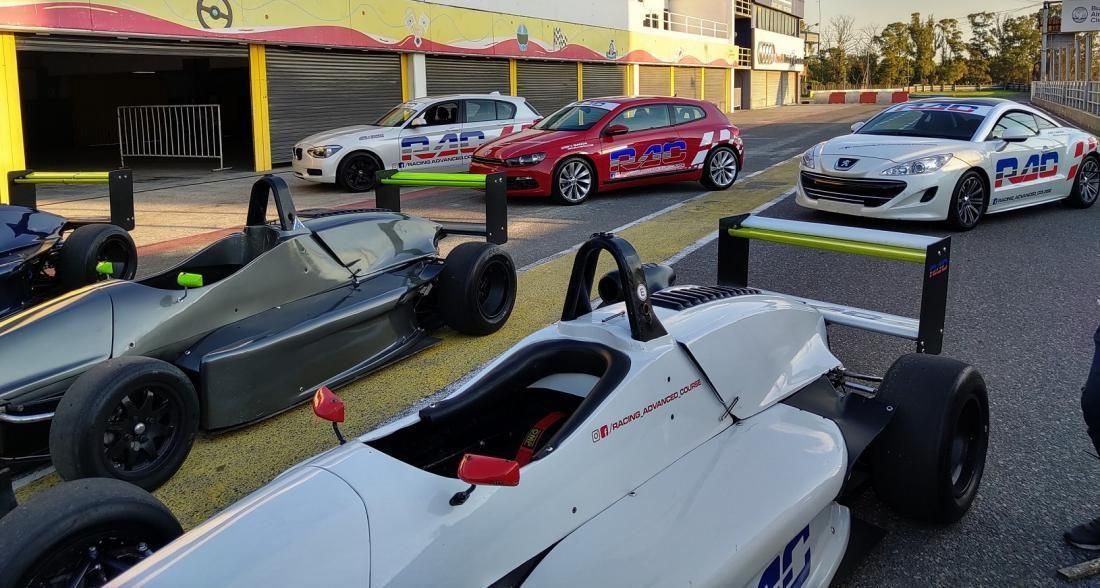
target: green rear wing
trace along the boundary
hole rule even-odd
[[[377,171],[376,177],[375,198],[377,207],[397,212],[401,212],[401,187],[440,187],[476,189],[485,191],[486,220],[485,224],[456,221],[436,220],[442,227],[445,234],[484,236],[489,243],[504,244],[508,239],[507,225],[508,221],[505,175],[501,173],[487,174],[417,172],[394,170]]]
[[[110,212],[109,218],[92,218],[68,219],[69,226],[103,223],[115,224],[126,230],[133,230],[135,225],[133,179],[132,169],[119,169],[110,171],[54,172],[23,170],[8,172],[7,177],[10,199],[10,204],[35,209],[37,208],[37,186],[46,184],[63,185],[106,185],[108,189]]]
[[[719,233],[718,284],[740,287],[748,287],[749,243],[755,240],[835,252],[867,256],[922,265],[923,279],[919,318],[915,319],[799,297],[795,298],[821,312],[827,322],[916,341],[917,352],[938,354],[942,351],[950,262],[950,239],[884,231],[743,215],[720,219]]]

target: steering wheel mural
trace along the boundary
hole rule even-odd
[[[225,28],[231,28],[233,20],[233,14],[232,7],[229,0],[197,0],[196,11],[199,22],[204,29]]]

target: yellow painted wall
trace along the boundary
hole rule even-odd
[[[252,107],[252,123],[255,167],[256,171],[266,171],[272,168],[270,125],[266,60],[266,50],[264,45],[249,45],[250,81],[250,96]]]

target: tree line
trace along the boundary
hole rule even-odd
[[[855,87],[894,87],[923,84],[994,84],[1027,83],[1032,80],[1039,60],[1041,41],[1037,15],[1013,16],[991,12],[980,12],[968,15],[969,35],[965,34],[959,20],[952,18],[938,19],[913,12],[908,23],[894,22],[883,27],[871,26],[856,30],[853,18],[845,15],[833,17],[821,33],[821,44],[817,53],[808,55],[806,61],[809,79],[815,83]]]

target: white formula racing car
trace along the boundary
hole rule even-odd
[[[904,103],[885,110],[867,122],[852,125],[853,133],[818,144],[804,153],[795,201],[803,207],[837,213],[892,220],[945,220],[958,229],[969,230],[986,215],[1059,200],[1083,209],[1094,204],[1100,191],[1100,159],[1097,154],[1097,138],[1077,129],[1061,126],[1042,111],[1010,100],[936,98]]]
[[[542,118],[524,98],[491,93],[419,98],[396,106],[373,124],[339,128],[307,137],[293,147],[292,164],[295,175],[302,180],[335,184],[346,191],[363,192],[374,188],[375,172],[386,169],[446,172],[467,171],[473,151],[483,144],[501,136],[521,131]]]
[[[881,500],[913,519],[938,523],[954,522],[970,509],[983,474],[988,434],[987,392],[981,376],[971,366],[939,356],[949,267],[950,240],[744,216],[724,219],[720,234],[719,287],[668,286],[670,267],[642,266],[630,243],[612,235],[596,235],[577,252],[561,321],[527,337],[447,398],[301,464],[180,538],[176,520],[149,494],[114,480],[80,480],[49,489],[0,520],[0,567],[5,585],[94,585],[114,577],[113,586],[446,586],[450,587],[677,586],[818,587],[830,583],[848,548],[852,517],[838,499],[870,482]],[[920,320],[894,316],[749,288],[746,282],[750,238],[787,242],[917,262],[924,275]],[[828,348],[828,322],[914,339],[920,352],[900,357],[882,378],[848,372]],[[314,398],[314,411],[335,425],[343,418],[343,403],[323,387]],[[619,268],[600,281],[601,308],[591,309],[590,293],[601,251],[609,251]]]

